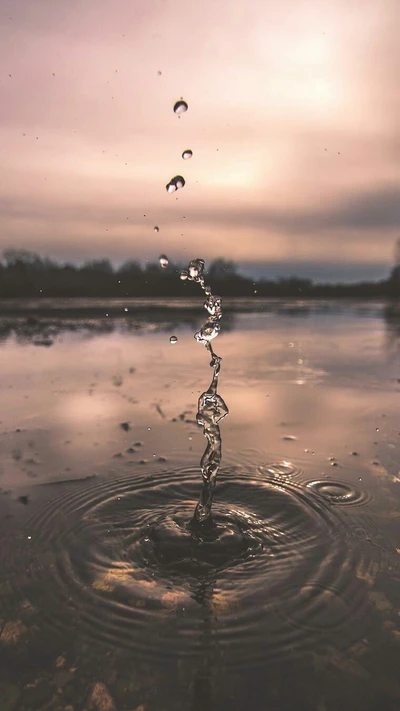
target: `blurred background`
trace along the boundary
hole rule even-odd
[[[164,252],[172,262],[185,262],[193,257],[234,259],[241,274],[259,278],[298,276],[320,281],[372,281],[386,278],[393,264],[394,246],[400,228],[399,153],[400,102],[398,93],[400,62],[397,32],[400,10],[397,0],[284,0],[280,3],[234,0],[191,2],[74,0],[67,2],[1,0],[0,147],[1,174],[0,248],[24,248],[50,258],[75,263],[96,259],[109,259],[115,267],[127,260],[154,261]],[[168,195],[164,187],[176,174],[185,177],[185,188]],[[188,103],[187,113],[175,114],[172,107],[181,97]],[[194,154],[188,161],[181,158],[187,149]]]

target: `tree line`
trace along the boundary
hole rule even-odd
[[[90,260],[81,265],[61,263],[26,250],[9,249],[4,251],[0,263],[0,298],[23,297],[157,297],[180,297],[199,294],[195,284],[180,281],[179,271],[185,266],[171,263],[164,269],[157,263],[147,263],[143,266],[137,260],[128,260],[116,269],[108,259]],[[222,296],[243,297],[267,297],[326,298],[336,297],[359,298],[400,298],[400,265],[395,266],[386,280],[375,282],[363,282],[348,284],[322,284],[294,276],[269,280],[263,278],[256,280],[241,275],[233,261],[220,258],[212,261],[207,270],[207,280],[214,292]]]

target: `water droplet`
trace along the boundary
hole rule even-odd
[[[193,280],[199,280],[202,274],[205,264],[204,260],[200,259],[201,258],[196,258],[191,261],[188,268],[189,278]]]
[[[189,275],[187,270],[181,270],[179,275],[181,280],[184,281],[188,279]]]
[[[293,348],[294,347],[294,343],[292,342],[291,342],[288,344],[290,348]]]
[[[184,151],[183,150],[182,157],[185,160],[187,160],[191,158],[193,154],[192,150],[189,149]]]
[[[175,336],[171,336],[170,339],[169,338],[171,344],[176,344],[178,342],[178,338]]]
[[[200,331],[195,334],[195,339],[199,342],[205,344],[212,340],[219,334],[220,330],[220,325],[218,322],[210,321],[203,326]]]
[[[159,77],[160,76],[162,75],[162,71],[160,70],[159,69],[157,73]]]
[[[169,262],[168,257],[165,255],[163,254],[159,256],[159,261],[160,265],[162,268],[166,268],[168,266]]]
[[[174,106],[174,110],[173,108],[175,114],[179,115],[186,112],[188,109],[188,104],[182,99],[178,101],[177,101]]]
[[[378,433],[380,431],[378,427],[377,426],[376,430]]]
[[[125,312],[128,312],[128,308],[126,306],[124,309]]]
[[[166,185],[166,189],[168,193],[172,193],[179,189],[184,187],[185,183],[185,179],[181,176],[178,175],[171,179],[170,182]]]
[[[154,226],[154,232],[158,233],[159,232],[159,228],[158,226]]]

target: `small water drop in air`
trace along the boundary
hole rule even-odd
[[[154,232],[158,233],[159,232],[159,228],[158,226],[154,226]]]
[[[197,258],[192,260],[189,264],[188,270],[189,276],[192,280],[200,280],[205,265],[204,260],[200,259],[201,258]]]
[[[184,151],[183,150],[182,157],[185,160],[187,160],[191,158],[193,154],[192,150],[189,149]]]
[[[178,338],[175,336],[171,336],[170,339],[169,338],[171,344],[176,344],[178,342]]]
[[[181,280],[184,281],[188,279],[189,275],[187,270],[181,270],[179,275]]]
[[[166,268],[168,266],[169,262],[168,257],[165,255],[163,254],[159,256],[159,261],[160,265],[162,268]]]
[[[185,179],[181,176],[178,175],[171,179],[170,182],[166,185],[166,189],[168,193],[172,193],[179,189],[184,187],[185,183]]]
[[[174,110],[173,108],[175,114],[179,115],[186,112],[188,109],[188,104],[182,99],[178,101],[177,101],[174,106]]]

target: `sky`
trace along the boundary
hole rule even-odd
[[[297,274],[327,281],[384,278],[392,266],[395,240],[400,236],[400,87],[400,0],[121,0],[0,0],[0,251],[9,247],[31,249],[49,257],[77,262],[106,256],[117,264],[128,259],[156,261],[161,252],[182,265],[193,257],[234,259],[243,273],[259,277]],[[169,195],[164,186],[177,174],[185,177],[185,187]],[[188,111],[178,117],[172,107],[181,97],[188,103]],[[194,152],[190,161],[180,157],[187,148]]]

